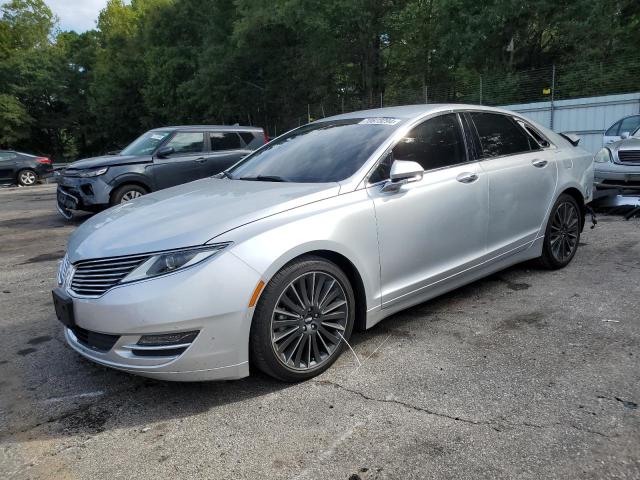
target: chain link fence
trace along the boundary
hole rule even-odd
[[[635,92],[640,91],[640,57],[624,58],[614,58],[601,62],[579,61],[571,64],[553,65],[535,69],[507,72],[491,72],[462,74],[444,83],[428,84],[423,87],[397,89],[390,87],[383,93],[364,99],[354,94],[336,94],[321,101],[307,104],[307,112],[300,112],[296,119],[275,121],[266,127],[272,136],[279,135],[285,131],[311,121],[337,114],[357,110],[390,106],[429,103],[466,103],[493,106],[558,100]]]

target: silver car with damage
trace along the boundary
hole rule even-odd
[[[59,286],[53,293],[57,316],[64,325],[66,340],[75,351],[99,364],[150,377],[173,380],[237,379],[249,375],[250,365],[286,382],[304,380],[322,372],[340,355],[354,328],[369,328],[390,315],[516,263],[537,257],[548,269],[565,267],[577,251],[587,202],[592,198],[593,156],[554,133],[514,113],[485,107],[458,105],[419,105],[355,112],[328,118],[298,128],[267,144],[219,176],[156,192],[104,211],[81,225],[72,236],[58,275]]]
[[[594,183],[597,190],[636,190],[640,191],[640,129],[637,129],[631,136],[627,136],[621,140],[608,144],[597,153],[595,157],[594,172]]]

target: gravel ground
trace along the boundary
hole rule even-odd
[[[314,380],[290,386],[257,374],[237,382],[172,384],[135,377],[90,364],[66,346],[49,297],[58,261],[63,255],[67,237],[83,219],[68,223],[54,211],[54,185],[0,189],[0,478],[166,478],[170,476],[219,479],[270,478],[326,479],[439,478],[472,479],[487,478],[640,479],[640,221],[603,216],[596,230],[585,230],[576,260],[563,271],[546,272],[529,263],[515,267],[387,319],[369,331],[355,334],[352,343],[362,365],[347,351],[329,371]]]

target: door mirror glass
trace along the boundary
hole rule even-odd
[[[164,146],[160,148],[159,148],[157,152],[156,153],[156,157],[159,158],[166,158],[172,154],[175,153],[175,149],[173,147],[169,146]]]

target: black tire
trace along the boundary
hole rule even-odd
[[[23,169],[18,172],[17,179],[18,184],[22,186],[32,186],[38,183],[39,178],[37,173],[31,169]]]
[[[114,206],[123,203],[132,199],[127,197],[131,196],[134,197],[144,195],[148,193],[146,189],[138,185],[132,184],[126,184],[119,187],[112,192],[110,200],[110,206]]]
[[[285,382],[298,382],[317,376],[331,366],[340,355],[352,333],[355,319],[355,296],[351,285],[346,275],[337,265],[323,258],[314,256],[306,256],[292,262],[281,269],[269,282],[262,293],[254,312],[250,335],[250,357],[252,365],[267,374]],[[295,358],[293,366],[285,364],[287,353],[286,347],[282,353],[275,352],[286,340],[276,347],[276,336],[283,331],[272,325],[272,321],[277,322],[286,322],[290,324],[282,329],[295,329],[290,338],[303,338],[295,345],[295,339],[289,348],[297,352],[296,347],[300,345],[309,361],[304,368],[295,368]],[[304,303],[309,309],[316,308],[320,318],[315,319],[313,313],[304,313],[296,319],[277,314],[274,310],[287,300],[282,298],[291,294],[291,284],[300,288],[300,282],[308,287],[296,304],[300,310]],[[322,314],[327,322],[328,316],[344,315],[344,321],[339,330],[329,327],[323,320]],[[335,309],[333,314],[324,313],[322,308],[327,308],[340,303],[343,299],[347,303]],[[314,291],[320,292],[315,296],[319,300],[313,301]],[[340,322],[336,320],[330,325],[336,325]],[[311,277],[313,285],[308,283]],[[308,303],[310,292],[312,298]],[[337,332],[343,332],[338,335],[333,334]],[[316,361],[316,354],[320,360]]]
[[[544,268],[552,270],[563,268],[569,264],[575,255],[579,245],[580,235],[582,228],[582,217],[579,205],[575,198],[567,194],[561,194],[551,210],[546,229],[545,234],[542,254],[539,258],[539,262]],[[565,221],[566,215],[570,215],[570,219]]]

